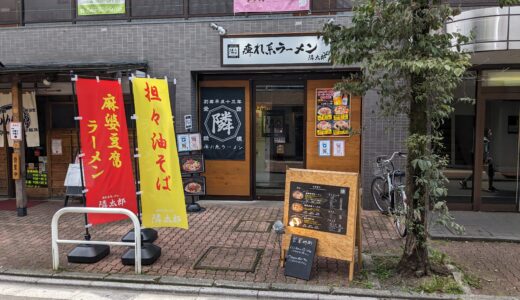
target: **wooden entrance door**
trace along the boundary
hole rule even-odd
[[[244,139],[245,151],[245,160],[205,160],[206,193],[209,196],[228,197],[232,198],[243,197],[251,197],[251,144],[250,127],[251,121],[250,114],[250,86],[249,81],[241,80],[236,81],[230,80],[221,81],[203,81],[199,83],[199,88],[212,87],[220,88],[224,87],[243,88],[245,91],[244,107],[245,105],[245,135]],[[199,120],[201,116],[200,113],[200,89],[198,102],[199,106]],[[199,121],[200,127],[203,122]]]

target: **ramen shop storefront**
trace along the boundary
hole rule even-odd
[[[81,76],[99,76],[103,78],[114,78],[118,74],[123,77],[122,85],[124,90],[128,119],[131,101],[128,88],[127,76],[134,70],[146,70],[146,64],[136,63],[124,63],[118,64],[101,63],[97,64],[49,65],[8,65],[0,70],[0,119],[1,123],[0,132],[0,196],[15,197],[11,167],[13,144],[9,139],[9,124],[11,120],[12,111],[11,80],[16,73],[20,82],[23,97],[25,134],[25,164],[22,172],[25,176],[25,186],[28,199],[55,197],[62,197],[65,191],[64,182],[69,164],[74,161],[79,152],[77,139],[78,133],[74,118],[76,114],[72,87],[70,79],[70,70]]]
[[[349,75],[349,70],[332,70],[328,62],[328,48],[315,34],[285,36],[275,35],[223,37],[222,42],[222,66],[225,71],[215,72],[196,72],[198,91],[197,103],[199,126],[202,137],[203,152],[205,161],[206,194],[208,199],[282,199],[285,185],[286,168],[300,168],[355,172],[360,172],[361,118],[361,97],[335,91],[333,87],[341,78]],[[242,68],[248,66],[266,66],[272,69],[250,71]],[[271,68],[281,64],[294,66],[283,70]],[[292,54],[278,57],[280,51]],[[312,66],[302,70],[302,64]]]

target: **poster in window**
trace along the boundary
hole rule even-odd
[[[77,12],[78,16],[106,15],[115,14],[125,14],[126,11],[125,6],[125,0],[77,0]]]
[[[264,112],[263,119],[263,137],[278,136],[282,136],[284,133],[284,116],[283,111],[268,110]]]
[[[350,94],[344,94],[331,88],[318,88],[316,91],[316,136],[349,136],[351,131],[350,114]]]
[[[185,195],[191,196],[196,195],[205,195],[205,187],[206,189],[205,181],[205,177],[203,176],[198,176],[196,177],[187,177],[182,179],[183,181],[183,188],[185,192]]]
[[[62,140],[60,139],[52,139],[51,142],[51,147],[52,155],[62,155],[63,151],[62,144]]]
[[[46,172],[42,172],[37,169],[32,168],[28,168],[26,171],[26,187],[33,188],[43,188],[48,187],[48,183],[47,174]]]
[[[189,136],[189,145],[190,151],[198,151],[202,149],[201,137],[200,133],[190,133]]]
[[[208,88],[201,88],[201,103],[202,111],[201,115],[202,125],[202,141],[203,153],[206,160],[245,160],[245,88]]]
[[[177,134],[177,144],[178,152],[185,152],[190,151],[190,145],[189,138],[189,134]]]

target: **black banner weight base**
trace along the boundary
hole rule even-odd
[[[95,263],[99,261],[105,257],[110,254],[110,247],[107,245],[99,245],[81,244],[68,253],[67,258],[69,263],[85,263],[89,264],[91,263]]]
[[[158,233],[155,229],[149,228],[143,228],[145,229],[141,229],[141,239],[143,243],[153,243],[158,237]],[[134,242],[135,238],[134,230],[132,228],[122,239],[123,242]]]
[[[188,204],[186,208],[189,213],[197,212],[201,212],[205,211],[205,208],[200,206],[195,200],[195,196],[192,195],[191,198],[191,203]]]
[[[24,208],[17,208],[17,215],[18,217],[22,217],[27,216],[27,207],[22,207]]]
[[[148,243],[144,243],[141,248],[141,261],[142,265],[151,265],[160,257],[161,253],[161,248],[153,244]],[[123,266],[124,265],[135,265],[135,249],[131,248],[121,256]]]
[[[205,211],[205,208],[200,206],[198,203],[191,203],[187,205],[187,212],[191,212],[189,213],[196,212],[201,212]]]

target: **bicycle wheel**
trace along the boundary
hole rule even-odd
[[[397,232],[400,237],[405,237],[407,233],[406,222],[407,211],[406,196],[405,192],[402,190],[397,190],[395,193],[393,209],[393,217]]]
[[[373,179],[371,186],[371,193],[374,201],[377,207],[381,212],[385,213],[389,212],[390,198],[390,194],[388,188],[388,184],[386,180],[381,177],[377,177]]]

